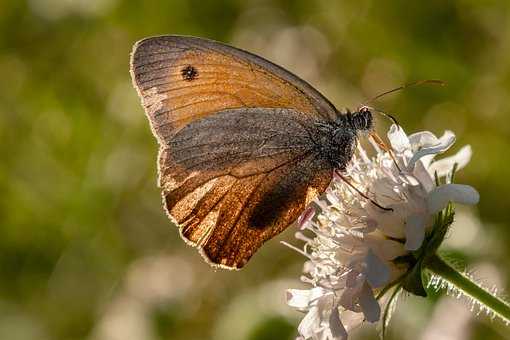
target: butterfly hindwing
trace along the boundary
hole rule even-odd
[[[167,210],[181,228],[181,234],[187,240],[202,249],[202,253],[210,262],[231,268],[240,268],[264,242],[282,231],[296,219],[309,201],[326,188],[331,178],[331,165],[320,157],[313,145],[313,134],[307,129],[313,122],[297,111],[285,109],[235,109],[221,112],[189,124],[177,133],[162,154],[161,173],[160,181]]]

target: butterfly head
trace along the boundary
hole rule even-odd
[[[372,130],[373,126],[373,115],[370,107],[366,106],[361,106],[357,111],[350,114],[350,123],[353,129],[357,131],[362,131],[364,132]]]

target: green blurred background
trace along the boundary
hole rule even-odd
[[[408,132],[427,129],[439,134],[449,128],[459,136],[457,146],[470,143],[475,151],[471,164],[458,175],[458,182],[471,184],[481,192],[481,202],[475,210],[459,210],[455,226],[443,249],[466,262],[486,284],[509,290],[510,224],[510,131],[508,102],[510,85],[510,5],[509,1],[441,0],[417,1],[302,1],[225,0],[211,1],[43,0],[1,0],[0,13],[0,339],[18,340],[75,339],[106,340],[210,339],[294,339],[301,315],[284,305],[284,289],[300,287],[299,278],[304,258],[272,239],[241,272],[211,271],[194,249],[185,246],[163,212],[156,183],[156,145],[129,76],[129,53],[134,42],[149,35],[180,34],[201,36],[231,43],[276,61],[312,83],[340,108],[356,108],[363,100],[389,88],[415,79],[438,78],[449,82],[447,87],[421,86],[386,97],[376,106],[395,114]],[[464,302],[435,295],[432,299],[404,298],[390,329],[391,339],[510,339],[510,331],[499,322],[471,314]],[[354,339],[373,339],[377,333],[370,325],[355,333]],[[279,238],[294,242],[290,229]]]

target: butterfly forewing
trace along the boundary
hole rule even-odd
[[[144,39],[136,44],[132,53],[131,70],[135,86],[138,90],[156,135],[163,139],[171,137],[175,131],[192,121],[224,109],[244,107],[264,107],[269,108],[278,107],[291,108],[313,116],[332,117],[335,113],[334,107],[319,93],[304,81],[266,60],[244,51],[209,40],[191,37],[171,36],[163,36]]]
[[[322,159],[314,147],[314,123],[334,116],[336,110],[326,99],[305,82],[281,68],[257,56],[219,43],[193,37],[163,36],[143,40],[135,45],[132,56],[131,71],[134,83],[140,95],[153,131],[160,144],[159,167],[159,184],[163,190],[164,204],[172,220],[179,225],[182,236],[190,243],[199,247],[202,253],[211,263],[230,268],[240,268],[265,241],[282,231],[297,218],[309,200],[326,189],[331,177],[331,165]]]

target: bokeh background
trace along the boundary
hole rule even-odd
[[[300,287],[299,277],[304,258],[272,239],[241,272],[211,271],[194,249],[185,246],[163,212],[156,183],[156,145],[128,74],[129,53],[134,42],[149,35],[182,34],[207,37],[234,44],[266,57],[297,73],[324,93],[339,108],[353,108],[379,92],[415,79],[438,78],[448,82],[448,87],[420,86],[384,98],[376,106],[395,114],[408,132],[427,129],[439,134],[447,128],[458,134],[458,147],[470,143],[475,151],[471,164],[458,175],[458,181],[475,186],[481,192],[481,203],[473,210],[459,210],[455,226],[443,249],[466,263],[486,283],[510,291],[510,197],[510,110],[508,106],[510,83],[510,2],[503,0],[356,1],[182,0],[1,0],[0,11],[0,339],[19,340],[79,339],[98,340],[228,339],[237,340],[294,339],[301,315],[284,305],[284,289]],[[436,295],[430,299],[409,297],[401,301],[389,333],[391,339],[510,339],[509,329],[485,316],[475,316],[462,301]],[[376,339],[375,327],[367,326],[353,334],[359,339]],[[293,232],[289,230],[278,239],[292,241]],[[378,127],[384,134],[387,122]]]

